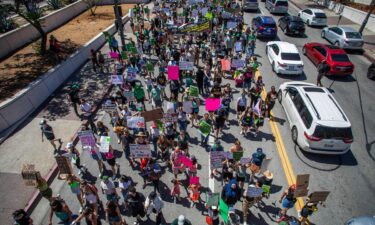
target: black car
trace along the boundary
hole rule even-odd
[[[280,29],[284,31],[285,34],[294,35],[304,35],[305,31],[305,27],[304,23],[301,18],[300,18],[296,16],[285,16],[279,19],[279,25]]]
[[[374,80],[375,80],[375,63],[372,63],[368,69],[367,76],[369,79]]]

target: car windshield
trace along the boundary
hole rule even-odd
[[[343,138],[352,139],[353,137],[351,127],[343,128],[326,127],[318,125],[315,130],[313,136],[316,137],[324,139],[345,139]]]
[[[347,55],[345,54],[332,54],[331,57],[333,61],[342,62],[348,62],[350,61]]]
[[[362,38],[360,33],[358,32],[345,32],[347,38],[360,39]]]
[[[275,5],[278,6],[288,6],[288,2],[286,1],[277,1]]]
[[[300,55],[297,53],[281,53],[281,59],[285,60],[296,61],[300,61],[301,59],[300,60]]]
[[[301,21],[291,21],[290,25],[291,24],[293,26],[304,26],[304,23]]]
[[[324,19],[328,17],[323,13],[315,13],[315,17],[318,18],[323,18]]]

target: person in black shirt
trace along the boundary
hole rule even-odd
[[[75,84],[73,85],[72,85],[68,94],[69,98],[74,109],[74,111],[78,118],[79,116],[80,118],[79,112],[78,114],[77,105],[78,107],[80,103],[79,94],[79,85]]]
[[[204,77],[205,75],[202,69],[201,70],[200,66],[196,74],[196,80],[199,92],[199,94],[203,95],[204,94],[203,83]]]

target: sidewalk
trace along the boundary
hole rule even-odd
[[[339,15],[334,12],[323,6],[318,5],[312,1],[306,0],[291,0],[289,1],[293,4],[298,8],[302,10],[308,8],[318,8],[324,10],[328,18],[328,26],[337,26],[338,21],[339,19]],[[364,56],[370,60],[370,61],[375,62],[375,33],[367,29],[364,29],[363,34],[363,38],[365,42],[364,47],[363,45],[364,52]],[[357,30],[359,30],[359,29],[361,25],[355,23],[347,18],[343,17],[342,17],[340,21],[339,26],[342,26],[351,27]]]

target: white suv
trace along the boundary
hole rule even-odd
[[[298,13],[298,17],[300,17],[307,25],[312,26],[327,26],[327,17],[324,11],[320,9],[308,8],[303,10],[302,10]]]
[[[287,42],[277,41],[272,41],[267,43],[266,50],[267,55],[270,62],[272,66],[273,71],[277,74],[299,75],[303,73],[304,64],[303,63],[298,50],[295,45]]]
[[[353,138],[351,127],[351,123],[337,102],[326,88],[320,87],[313,84],[302,82],[287,82],[280,85],[278,93],[278,100],[282,105],[289,121],[292,135],[292,140],[305,151],[320,154],[344,154],[350,149]]]

